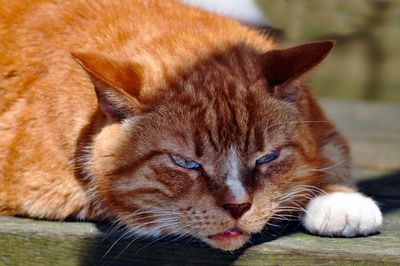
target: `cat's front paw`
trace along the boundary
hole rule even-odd
[[[351,193],[335,192],[325,195],[316,197],[309,202],[306,208],[306,213],[303,222],[304,227],[310,232],[317,235],[328,236],[341,236],[350,237],[360,235],[368,235],[376,232],[382,223],[382,214],[375,202],[371,199],[359,193]]]

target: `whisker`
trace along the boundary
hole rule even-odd
[[[178,218],[170,215],[165,215],[163,212],[161,215],[157,216],[157,214],[154,214],[147,211],[146,212],[140,211],[118,218],[117,222],[118,222],[129,219],[130,222],[137,222],[143,219],[149,217],[138,217],[137,219],[133,219],[133,221],[131,216],[136,215],[140,215],[145,213],[149,213],[153,216],[157,217],[161,217],[161,218],[151,221],[145,223],[141,223],[138,225],[130,228],[116,240],[103,256],[103,259],[119,241],[126,236],[133,233],[138,230],[145,227],[146,225],[157,224],[167,222],[174,222]],[[139,236],[132,241],[135,241]]]
[[[289,121],[273,124],[268,126],[267,129],[268,130],[272,127],[278,126],[281,125],[289,124],[306,123],[326,123],[330,122],[326,120],[317,121],[319,120],[314,121],[310,120],[303,120],[297,121],[299,120],[292,120],[294,121]]]
[[[118,242],[126,236],[137,230],[142,228],[146,226],[147,225],[154,223],[157,223],[157,221],[153,221],[145,223],[132,228],[130,228],[115,241],[103,256],[102,259],[104,259],[107,255]],[[135,240],[141,236],[137,236],[134,240]]]
[[[279,204],[283,203],[287,201],[292,200],[295,198],[302,198],[311,199],[315,197],[315,195],[305,194],[301,193],[303,194],[297,194],[287,195],[289,196],[281,200],[277,201],[275,201]]]
[[[320,188],[315,186],[310,185],[306,185],[304,184],[302,185],[298,185],[293,187],[289,189],[284,193],[275,197],[276,198],[278,198],[287,193],[292,193],[290,192],[298,191],[300,189],[304,189],[310,191],[317,191],[323,194],[326,194],[326,192]]]
[[[135,252],[135,254],[136,254],[148,246],[167,237],[172,234],[174,234],[182,229],[182,228],[183,227],[179,228],[179,224],[175,225],[176,226],[171,228],[175,228],[178,227],[178,229],[174,230],[172,233],[166,234],[158,238],[157,238],[153,241],[152,241],[145,245]],[[133,242],[132,240],[125,248],[124,248],[118,256],[119,257]],[[166,228],[167,228],[171,229],[167,226]]]
[[[341,165],[346,162],[350,160],[349,159],[348,157],[347,159],[345,159],[337,163],[323,168],[313,169],[308,169],[311,171],[325,172],[325,171]]]
[[[130,245],[140,238],[145,237],[145,236],[138,234],[129,242],[129,243],[117,256],[114,260],[118,259],[118,257],[119,257],[128,249]],[[143,228],[143,226],[138,226],[138,227],[130,229],[125,235],[130,234],[136,234],[135,230],[136,231],[141,228]],[[154,228],[150,230],[150,232],[153,231],[162,229],[168,226],[160,226],[155,228]],[[103,257],[104,258],[109,252],[116,243],[114,243]],[[116,242],[120,240],[122,238],[120,237]],[[178,226],[178,224],[175,225]]]

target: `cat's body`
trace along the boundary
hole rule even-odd
[[[280,52],[269,52],[277,48],[271,40],[231,20],[172,2],[136,0],[126,1],[14,1],[0,0],[0,91],[0,214],[25,216],[49,219],[63,219],[70,217],[85,219],[119,219],[140,234],[155,235],[172,233],[193,235],[219,248],[234,249],[244,244],[252,233],[258,232],[273,215],[279,203],[291,208],[305,206],[309,199],[323,191],[334,194],[316,198],[308,205],[313,215],[304,219],[305,228],[315,233],[342,235],[367,234],[375,231],[381,222],[380,212],[372,201],[356,193],[349,178],[349,158],[347,144],[327,120],[302,77],[323,59],[333,46],[329,42],[306,45]],[[372,210],[369,216],[345,220],[349,211],[342,209],[336,220],[326,221],[320,208],[331,209],[331,202],[325,198],[342,194],[361,200],[360,209]],[[275,152],[276,157],[270,163],[256,161],[263,156]],[[187,165],[196,161],[202,164],[189,170]],[[322,205],[311,204],[320,201]]]

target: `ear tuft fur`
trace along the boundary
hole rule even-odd
[[[96,54],[76,53],[71,53],[74,58],[90,76],[95,88],[96,94],[100,108],[110,121],[120,121],[134,115],[140,105],[137,98],[140,94],[142,79],[142,68],[136,64],[112,60]]]

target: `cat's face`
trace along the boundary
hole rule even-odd
[[[145,103],[146,107],[132,115],[121,117],[119,112],[109,112],[117,118],[102,130],[95,138],[91,153],[90,166],[96,198],[101,204],[105,215],[117,219],[138,234],[158,236],[167,234],[193,236],[223,250],[233,250],[239,248],[247,242],[252,234],[260,232],[272,217],[294,206],[283,197],[293,186],[313,184],[316,176],[310,170],[319,166],[318,152],[309,127],[301,122],[302,118],[296,101],[289,100],[293,95],[280,98],[270,91],[262,68],[253,66],[259,60],[241,52],[236,52],[228,58],[216,58],[195,68],[180,78],[161,94]],[[304,198],[299,198],[297,204],[304,205]],[[299,85],[295,81],[290,87]]]

